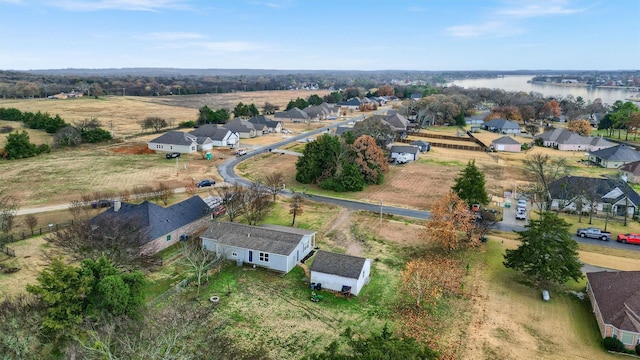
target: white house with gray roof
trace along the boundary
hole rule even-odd
[[[309,120],[309,115],[301,109],[295,107],[291,109],[283,112],[276,112],[274,115],[274,119],[289,120],[293,122],[305,122]]]
[[[196,152],[198,148],[197,136],[188,133],[172,130],[148,142],[148,148],[155,151],[167,152],[190,153]]]
[[[626,145],[617,145],[619,146],[610,147],[595,151],[589,153],[589,161],[599,166],[607,168],[617,168],[623,165],[640,160],[640,152]]]
[[[306,230],[297,228],[272,225],[254,226],[232,222],[215,222],[201,235],[203,247],[207,250],[215,252],[218,256],[222,256],[240,263],[252,264],[285,273],[290,271],[315,248],[315,231]]]
[[[516,122],[505,119],[493,119],[482,124],[482,127],[486,130],[503,134],[520,133],[521,131],[520,125]]]
[[[414,161],[418,159],[419,157],[420,152],[420,148],[418,146],[408,145],[393,145],[390,149],[390,157],[394,159],[397,159],[398,155],[402,153],[405,153],[410,155],[412,157],[408,160],[410,161]]]
[[[310,283],[321,284],[322,288],[340,292],[344,292],[348,291],[352,294],[357,296],[362,289],[370,280],[372,260],[360,257],[318,250],[310,268]]]
[[[543,146],[556,148],[562,151],[595,151],[614,146],[616,145],[600,137],[592,137],[582,136],[574,132],[560,128],[557,128],[543,132],[544,133],[534,136],[534,139],[541,139]]]
[[[516,140],[509,136],[503,136],[493,140],[490,147],[496,151],[513,152],[521,152],[521,144]]]

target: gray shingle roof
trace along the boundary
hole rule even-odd
[[[212,138],[213,134],[217,131],[218,131],[220,127],[216,124],[203,124],[205,125],[200,125],[198,128],[191,131],[189,133],[198,137],[207,137]]]
[[[385,121],[395,129],[398,130],[406,130],[410,123],[408,119],[402,115],[398,113],[395,113],[384,117],[384,121]]]
[[[298,233],[298,229],[292,228],[272,229],[264,227],[241,224],[233,222],[214,222],[202,235],[203,238],[215,239],[218,243],[232,246],[288,256],[296,247],[302,239],[302,234]]]
[[[172,130],[150,141],[150,143],[170,144],[175,145],[186,145],[188,146],[192,144],[197,141],[197,137],[191,134],[174,130]]]
[[[319,250],[316,255],[310,268],[311,271],[319,272],[329,274],[355,279],[358,279],[364,266],[366,259],[364,258]]]
[[[484,123],[483,126],[499,129],[520,129],[520,125],[515,122],[509,120],[503,119],[494,119]]]
[[[576,195],[576,191],[571,190],[591,189],[595,189],[596,196],[602,198],[616,188],[621,189],[621,194],[615,199],[611,199],[614,203],[624,198],[624,194],[628,193],[628,200],[636,206],[640,205],[640,195],[625,182],[617,179],[605,178],[595,178],[576,176],[565,176],[549,184],[549,190],[550,196],[554,199],[559,199],[568,200]]]
[[[631,162],[640,160],[640,153],[634,149],[628,146],[624,145],[615,146],[599,150],[589,153],[601,159],[609,161],[618,161]]]
[[[628,271],[610,272],[604,271],[587,273],[587,278],[595,299],[601,312],[604,323],[612,325],[621,330],[636,332],[640,332],[640,271]]]
[[[231,121],[225,124],[226,128],[233,132],[244,133],[251,132],[251,130],[255,130],[254,124],[246,120],[240,118],[236,118]]]
[[[509,136],[503,136],[499,138],[492,141],[493,144],[515,145],[521,145],[518,141]]]
[[[100,218],[107,218],[111,220],[118,221],[118,219],[129,220],[133,217],[149,230],[150,238],[145,243],[153,240],[169,233],[181,227],[207,216],[211,212],[209,207],[199,196],[195,196],[166,208],[157,205],[146,201],[140,204],[122,203],[119,210],[115,211],[113,207],[98,215],[91,220],[98,223]]]
[[[631,173],[635,175],[640,175],[640,161],[636,161],[634,162],[628,163],[620,167],[619,170]]]
[[[278,121],[272,120],[262,115],[258,115],[253,117],[248,120],[251,123],[255,125],[257,124],[261,124],[266,126],[269,128],[276,128],[277,126],[280,122]]]
[[[300,119],[308,119],[309,115],[305,112],[296,107],[295,107],[291,109],[283,112],[279,112],[275,113],[274,117],[279,118]]]
[[[417,146],[405,145],[393,145],[390,150],[391,153],[400,153],[402,152],[407,153],[416,154],[420,152],[419,148]]]

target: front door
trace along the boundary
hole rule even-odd
[[[253,252],[251,251],[249,251],[249,260],[250,264],[252,262],[252,258]]]

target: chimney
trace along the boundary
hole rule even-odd
[[[116,200],[115,202],[114,200],[114,212],[118,212],[120,210],[121,206],[121,201]]]

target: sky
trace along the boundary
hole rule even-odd
[[[423,70],[442,71],[495,70],[640,70],[640,0],[296,0],[0,0],[0,70],[157,67],[182,68],[311,70]]]

